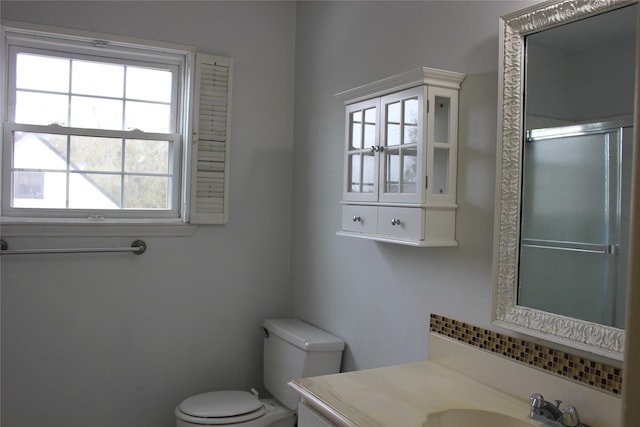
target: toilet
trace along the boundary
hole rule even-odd
[[[232,425],[236,427],[293,427],[296,423],[296,414],[298,395],[288,387],[287,383],[296,378],[338,373],[340,369],[344,341],[316,327],[297,319],[272,319],[264,321],[263,325],[265,332],[263,356],[264,386],[274,397],[267,399],[259,399],[256,391],[217,391],[200,394],[187,398],[175,408],[176,427],[192,427]]]

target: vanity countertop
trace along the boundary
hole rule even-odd
[[[429,414],[450,409],[467,409],[486,410],[518,418],[533,425],[540,425],[527,417],[529,410],[528,402],[482,384],[456,371],[432,361],[419,362],[324,376],[296,379],[289,384],[312,407],[339,426],[384,426],[423,427]]]

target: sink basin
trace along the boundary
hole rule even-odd
[[[423,427],[520,427],[526,427],[539,426],[544,425],[539,422],[528,418],[524,414],[522,418],[515,418],[504,414],[488,411],[473,409],[452,409],[433,413],[429,415]]]

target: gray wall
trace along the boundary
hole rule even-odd
[[[17,2],[2,1],[2,19],[20,20],[192,45],[202,52],[233,56],[235,63],[231,165],[231,212],[228,226],[199,226],[194,237],[145,237],[150,249],[143,255],[61,255],[2,258],[2,423],[3,427],[76,426],[158,427],[175,425],[173,410],[181,400],[196,393],[227,388],[247,389],[262,385],[262,318],[290,315],[290,283],[289,274],[292,150],[293,57],[294,51],[295,3],[201,2]],[[12,247],[126,246],[139,235],[119,238],[97,239],[6,238]]]
[[[349,370],[426,359],[429,313],[438,313],[483,326],[489,326],[491,317],[492,255],[497,108],[498,17],[531,4],[524,2],[300,2],[297,8],[295,118],[292,256],[293,309],[295,314],[331,331],[347,341],[343,368]],[[467,73],[460,95],[457,238],[460,246],[453,248],[412,248],[338,236],[341,217],[339,204],[342,188],[344,116],[342,106],[335,93],[420,66],[425,66]]]

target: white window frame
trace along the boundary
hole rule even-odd
[[[140,231],[140,225],[163,226],[163,231],[150,231],[149,234],[183,234],[184,230],[177,232],[170,225],[203,224],[225,224],[228,220],[228,196],[231,90],[233,61],[229,58],[196,53],[191,47],[131,38],[12,22],[2,22],[3,52],[2,83],[6,95],[0,107],[3,126],[2,133],[2,206],[1,219],[4,235],[78,234],[111,235],[114,231],[126,234],[133,228]],[[131,64],[139,61],[172,64],[177,71],[173,106],[177,108],[172,115],[174,119],[172,139],[174,145],[173,174],[174,179],[172,209],[168,211],[118,209],[101,211],[91,210],[10,208],[10,195],[6,193],[10,186],[10,168],[6,167],[11,158],[12,132],[18,129],[48,133],[78,132],[78,134],[91,134],[90,130],[73,128],[59,129],[55,126],[18,125],[12,122],[15,91],[15,79],[11,74],[8,63],[14,45],[19,45],[26,49],[49,49],[62,50],[70,55],[115,55]],[[222,136],[216,135],[216,144],[222,144],[222,153],[216,153],[216,170],[222,170],[222,184],[215,183],[215,195],[202,195],[203,184],[198,182],[202,171],[198,153],[211,148],[201,148],[200,135],[206,133],[203,123],[215,121],[217,130],[223,125]],[[223,79],[213,75],[213,80],[223,80],[222,87],[214,89],[222,94],[223,113],[216,112],[216,117],[202,117],[199,104],[206,101],[207,95],[198,92],[212,76],[203,68],[203,64],[224,70]],[[159,135],[134,131],[104,131],[116,137],[155,138]]]

